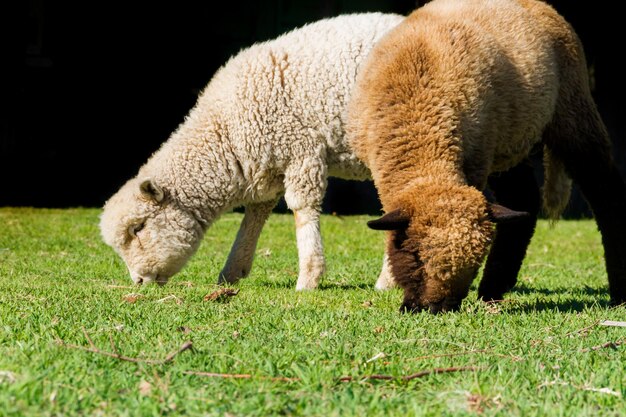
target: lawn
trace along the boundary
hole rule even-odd
[[[209,230],[197,255],[167,286],[133,287],[124,264],[99,238],[97,209],[51,210],[0,208],[0,416],[148,416],[155,415],[224,416],[447,416],[623,416],[626,409],[626,328],[601,325],[603,320],[626,321],[626,307],[609,308],[601,241],[593,220],[562,221],[553,227],[540,221],[517,286],[501,304],[478,303],[474,286],[458,314],[399,314],[401,291],[376,292],[373,288],[382,262],[383,234],[366,229],[367,216],[323,216],[322,225],[328,271],[320,289],[300,294],[294,291],[298,265],[292,216],[273,214],[263,232],[251,276],[235,286],[239,293],[205,301],[205,296],[220,289],[214,284],[236,233],[241,213],[226,214]]]

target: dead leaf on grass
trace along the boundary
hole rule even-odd
[[[500,314],[502,311],[500,305],[496,303],[486,303],[485,305],[485,309],[488,315],[489,314]]]
[[[238,294],[239,289],[226,288],[221,288],[212,293],[205,295],[203,299],[205,301],[212,301],[223,302],[234,296]]]
[[[152,386],[149,382],[145,380],[141,380],[138,387],[140,396],[148,396],[151,394],[152,390]]]
[[[121,298],[125,301],[131,304],[132,304],[138,301],[138,299],[142,298],[145,296],[143,294],[135,293],[130,293],[125,295]]]
[[[501,409],[501,398],[499,395],[495,397],[491,398],[477,394],[473,394],[468,392],[466,395],[467,406],[469,410],[478,414],[482,414],[486,409],[490,409],[496,407]]]
[[[12,383],[16,382],[16,378],[14,373],[7,371],[0,370],[0,384],[5,383]]]

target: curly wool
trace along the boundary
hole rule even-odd
[[[486,255],[493,234],[486,201],[482,193],[490,174],[509,170],[525,160],[535,145],[542,143],[542,135],[553,119],[558,102],[579,96],[585,103],[591,100],[586,84],[584,57],[580,43],[568,24],[547,4],[532,0],[434,0],[415,11],[376,45],[360,72],[350,106],[348,131],[354,150],[370,169],[386,213],[402,212],[408,219],[408,228],[391,232],[388,249],[395,277],[405,292],[405,306],[412,310],[427,308],[436,311],[456,308],[466,295],[473,276]],[[557,218],[568,200],[571,183],[560,160],[546,151],[546,184],[544,188],[546,212]],[[564,92],[565,79],[574,87]]]
[[[370,173],[352,152],[344,138],[345,110],[360,64],[378,39],[403,19],[399,14],[365,13],[325,19],[294,30],[273,40],[254,45],[240,52],[217,71],[182,124],[138,172],[137,176],[122,187],[105,205],[101,220],[102,236],[125,260],[135,281],[166,280],[181,268],[198,246],[202,233],[188,233],[180,239],[180,229],[196,229],[190,222],[192,218],[204,231],[224,212],[239,206],[246,206],[246,215],[221,277],[226,281],[233,282],[249,273],[259,233],[274,204],[283,193],[288,206],[298,217],[297,235],[300,264],[299,289],[315,288],[324,269],[324,263],[319,225],[319,213],[328,175],[351,179],[367,179]],[[146,183],[149,189],[163,189],[164,199],[160,202],[140,191],[140,185]],[[127,231],[138,227],[138,240]],[[177,238],[168,244],[168,236]]]

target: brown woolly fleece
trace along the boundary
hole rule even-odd
[[[544,145],[545,183],[543,188],[545,212],[557,219],[569,200],[570,177],[580,183],[598,219],[598,211],[613,213],[603,215],[608,225],[617,207],[626,208],[626,190],[610,159],[610,142],[589,91],[585,58],[580,42],[569,24],[547,4],[533,0],[434,0],[410,14],[407,19],[378,42],[361,69],[348,111],[348,136],[356,153],[370,169],[387,215],[369,225],[375,229],[390,230],[388,247],[390,260],[396,280],[405,293],[403,308],[412,311],[427,309],[434,312],[458,309],[493,240],[501,240],[499,247],[518,238],[526,242],[511,255],[495,255],[487,261],[491,276],[484,278],[483,298],[498,298],[513,285],[538,215],[531,200],[536,186],[522,166],[535,146]],[[527,205],[522,197],[510,216],[499,217],[499,211],[491,208],[482,192],[494,173],[512,173],[500,188],[504,201],[506,185],[528,184]],[[609,204],[606,197],[590,198],[593,187],[581,162],[585,157],[603,167],[595,179],[612,182],[616,200]],[[626,299],[626,262],[606,259],[613,302]],[[624,238],[602,234],[605,242],[624,257],[626,250]],[[516,218],[526,222],[518,231],[508,221],[493,227],[499,219],[512,220]],[[510,261],[502,256],[515,258],[513,268],[498,267]],[[506,283],[496,283],[501,272]]]

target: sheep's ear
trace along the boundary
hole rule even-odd
[[[403,214],[399,209],[397,209],[386,214],[380,218],[375,220],[370,221],[366,224],[372,229],[377,230],[398,230],[405,229],[408,227],[410,219],[407,215]]]
[[[530,215],[528,212],[516,211],[494,203],[490,203],[488,207],[488,215],[490,220],[495,223],[509,223],[526,219],[530,217]]]
[[[164,197],[164,192],[163,188],[158,185],[151,179],[145,179],[140,185],[140,189],[141,193],[144,197],[157,203],[163,202]]]

